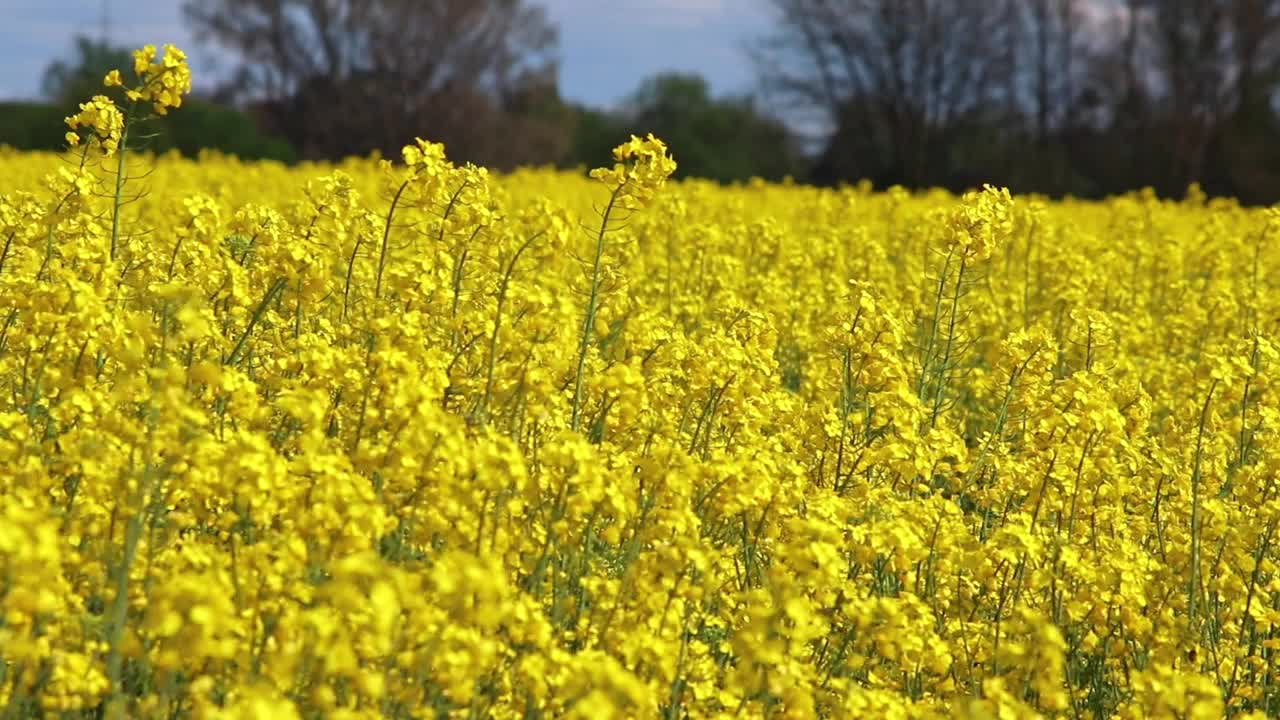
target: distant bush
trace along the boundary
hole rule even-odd
[[[54,105],[30,102],[0,102],[0,145],[7,145],[24,150],[45,150],[59,148],[65,146],[64,135],[67,129],[63,121],[66,114]]]
[[[257,128],[249,115],[237,109],[201,100],[186,100],[183,111],[157,119],[147,125],[147,132],[156,134],[150,147],[159,153],[173,149],[193,158],[203,149],[210,149],[249,160],[267,159],[290,163],[298,159],[295,150],[287,141],[263,135]],[[51,103],[27,102],[0,102],[0,144],[24,150],[60,150],[66,146],[64,135],[67,129],[63,119],[73,112],[73,108]]]
[[[616,112],[604,112],[590,108],[578,108],[570,161],[565,166],[588,165],[598,157],[608,157],[612,147],[632,134],[641,135],[651,132],[665,139],[680,158],[676,176],[705,178],[724,183],[747,180],[753,177],[775,180],[803,173],[805,164],[787,129],[781,122],[762,111],[751,97],[713,97],[705,79],[695,74],[663,73],[645,79]]]
[[[212,149],[244,159],[267,159],[290,163],[297,161],[296,151],[287,141],[261,134],[248,114],[233,108],[199,100],[189,100],[183,103],[183,113],[166,116],[157,122],[157,129],[161,131],[155,140],[157,150],[178,149],[183,155],[195,157],[201,149]]]

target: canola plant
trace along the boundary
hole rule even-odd
[[[1280,714],[1280,590],[1275,532],[1280,521],[1280,399],[1273,388],[1280,314],[1280,214],[1192,194],[1180,203],[1139,194],[1100,203],[1038,201],[991,188],[967,195],[666,181],[676,165],[659,139],[632,138],[592,178],[540,169],[499,176],[448,161],[442,146],[417,140],[396,160],[296,166],[145,154],[146,118],[179,109],[191,75],[181,51],[143,47],[130,74],[115,73],[69,122],[67,153],[0,155],[0,718],[1261,718]]]

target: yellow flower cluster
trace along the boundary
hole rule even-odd
[[[150,44],[133,53],[135,74],[139,80],[137,87],[125,88],[125,96],[132,102],[148,102],[157,115],[166,115],[169,109],[180,107],[183,97],[191,91],[192,76],[183,51],[171,45],[165,45],[162,61],[154,63],[156,48]],[[103,95],[96,95],[88,102],[80,104],[80,112],[65,119],[71,130],[65,134],[68,144],[73,147],[79,145],[81,139],[77,129],[83,126],[92,131],[95,145],[100,147],[104,157],[115,155],[126,138],[127,112],[120,110],[111,99]],[[120,70],[114,68],[104,77],[103,84],[107,88],[126,87]]]
[[[357,160],[296,168],[217,157],[148,159],[145,201],[120,203],[122,177],[89,162],[74,170],[59,156],[0,151],[0,717],[214,718],[1264,718],[1280,714],[1280,401],[1273,378],[1280,367],[1280,248],[1276,213],[1196,197],[1177,204],[1143,193],[1102,203],[1046,202],[989,189],[974,195],[666,181],[675,165],[659,140],[631,139],[594,179],[539,169],[500,176],[449,162],[441,145],[416,140],[397,163]],[[184,74],[143,50],[146,101],[175,107]]]
[[[163,57],[156,63],[156,48],[152,45],[144,46],[133,53],[135,75],[139,78],[139,86],[126,90],[127,97],[134,102],[150,102],[155,112],[160,115],[166,115],[169,109],[180,107],[183,97],[191,91],[192,77],[184,52],[172,45],[163,45]],[[113,71],[104,82],[108,86],[122,85],[118,71]]]
[[[597,168],[591,172],[591,176],[605,184],[613,192],[612,199],[623,209],[638,210],[647,204],[664,185],[667,179],[676,170],[676,163],[669,155],[664,143],[650,133],[643,139],[632,135],[630,140],[614,149],[615,164],[613,168]]]
[[[113,156],[119,148],[125,123],[123,114],[109,98],[98,94],[87,102],[80,104],[80,112],[66,118],[66,123],[72,129],[65,134],[68,144],[73,147],[79,145],[81,139],[76,130],[82,126],[92,131],[94,140],[99,143],[105,156]]]
[[[948,238],[948,248],[958,250],[961,255],[978,260],[987,260],[1013,231],[1014,225],[1012,214],[1013,202],[1008,190],[987,186],[983,191],[966,194],[961,205],[953,211],[950,221],[950,234]]]

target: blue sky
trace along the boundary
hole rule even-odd
[[[643,78],[663,70],[696,71],[708,78],[717,93],[753,90],[753,71],[741,48],[744,42],[768,30],[770,15],[768,0],[539,0],[560,28],[561,90],[566,97],[596,105],[609,105],[630,92]],[[201,77],[213,77],[219,58],[199,49],[182,23],[179,0],[0,0],[4,21],[0,29],[0,98],[31,98],[38,94],[41,71],[49,61],[69,53],[75,34],[100,35],[103,2],[111,7],[110,37],[114,44],[132,46],[172,42],[190,51],[199,87]]]

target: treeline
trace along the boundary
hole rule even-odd
[[[962,187],[984,179],[1025,191],[1096,196],[1149,186],[1166,195],[1179,195],[1194,181],[1210,192],[1261,204],[1280,201],[1280,127],[1276,112],[1276,91],[1280,76],[1280,0],[771,0],[778,16],[776,31],[757,46],[762,83],[779,102],[811,111],[830,132],[810,177],[831,183],[865,175],[881,184]]]
[[[130,51],[84,37],[77,37],[71,57],[53,62],[47,67],[42,78],[43,102],[0,102],[0,144],[27,150],[55,150],[65,147],[65,117],[74,113],[80,103],[97,94],[107,93],[102,84],[108,69],[132,69],[133,61]],[[162,153],[173,149],[192,157],[206,147],[247,159],[269,159],[293,163],[299,157],[288,139],[264,134],[249,114],[227,104],[208,99],[188,99],[182,111],[149,121],[145,131],[150,149]]]
[[[342,70],[359,67],[356,58],[337,59],[333,64],[295,73],[286,91],[269,91],[263,78],[246,69],[207,98],[186,100],[183,110],[153,121],[151,148],[159,152],[174,149],[191,156],[206,148],[248,159],[329,160],[376,151],[393,157],[408,139],[419,136],[445,142],[453,159],[505,170],[526,164],[592,168],[608,160],[612,149],[632,133],[654,132],[680,150],[680,175],[729,182],[756,177],[772,179],[803,176],[808,167],[785,123],[759,111],[753,97],[713,96],[706,81],[698,75],[671,73],[647,78],[614,110],[606,111],[568,102],[560,97],[553,72],[528,73],[501,92],[486,95],[476,90],[487,83],[477,76],[442,81],[439,89],[403,81],[404,71],[382,72],[376,69]],[[107,70],[132,66],[131,52],[80,36],[72,57],[52,63],[44,74],[44,102],[0,102],[0,144],[25,149],[56,150],[64,146],[64,117],[73,113],[78,103],[102,91],[101,81]],[[295,63],[280,58],[275,65],[289,68]],[[209,20],[223,22],[230,16],[216,15]]]
[[[789,176],[825,185],[869,179],[878,186],[967,188],[987,181],[1026,191],[1096,197],[1149,186],[1166,195],[1180,195],[1194,181],[1208,192],[1262,204],[1280,201],[1280,121],[1275,100],[1280,79],[1280,0],[766,0],[776,12],[772,31],[750,44],[760,83],[756,97],[715,97],[697,75],[670,74],[647,79],[616,109],[608,112],[567,102],[558,91],[557,29],[537,3],[521,0],[203,0],[186,2],[184,16],[198,39],[238,59],[240,65],[214,95],[168,120],[156,141],[189,153],[210,146],[249,158],[330,159],[377,150],[389,156],[408,138],[423,136],[447,143],[452,157],[500,169],[529,164],[596,165],[628,133],[654,132],[667,139],[680,161],[680,174],[728,181]],[[82,38],[75,58],[52,66],[46,76],[47,105],[9,106],[0,116],[0,142],[27,147],[57,145],[62,129],[41,129],[72,101],[84,97],[124,52]]]

